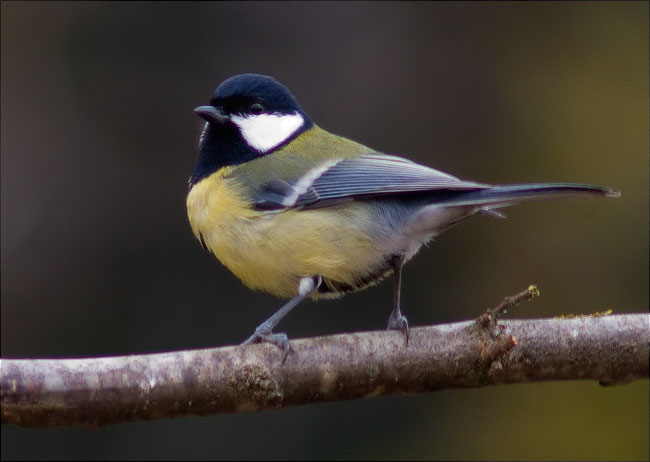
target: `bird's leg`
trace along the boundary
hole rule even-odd
[[[284,333],[273,333],[272,330],[295,306],[318,289],[322,281],[320,276],[314,277],[305,277],[300,280],[299,285],[298,294],[291,299],[269,318],[257,327],[253,335],[241,344],[243,346],[258,342],[265,342],[273,344],[283,350],[283,354],[282,363],[286,360],[290,349],[287,335]]]
[[[394,277],[394,303],[392,311],[388,321],[388,329],[400,330],[404,333],[407,346],[409,339],[409,332],[408,321],[401,313],[400,305],[401,306],[400,298],[401,288],[401,274],[404,261],[404,255],[392,257],[392,262]]]

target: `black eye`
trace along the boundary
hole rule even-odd
[[[262,104],[258,102],[254,102],[249,106],[249,110],[251,114],[255,115],[259,115],[263,113],[264,112],[264,108]]]

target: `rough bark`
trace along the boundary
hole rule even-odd
[[[390,331],[366,332],[293,340],[288,360],[282,365],[280,349],[272,345],[260,344],[155,354],[79,359],[2,359],[0,363],[2,422],[32,427],[84,426],[94,428],[122,422],[195,415],[247,412],[313,403],[404,393],[412,394],[444,389],[539,381],[588,379],[611,385],[649,377],[650,316],[646,313],[565,318],[495,321],[491,311],[477,320],[411,329],[408,346],[400,332]]]

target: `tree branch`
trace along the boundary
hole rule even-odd
[[[285,363],[281,365],[281,351],[272,345],[260,344],[154,354],[78,359],[1,359],[0,364],[2,422],[31,427],[83,426],[93,428],[121,422],[184,416],[247,412],[313,403],[405,393],[411,394],[450,388],[479,387],[498,384],[556,380],[592,379],[608,386],[649,376],[650,314],[601,315],[566,318],[496,321],[497,316],[509,306],[506,299],[503,305],[472,321],[411,329],[410,343],[405,347],[402,333],[394,331],[365,332],[295,340],[291,342],[291,352]],[[529,290],[509,300],[514,302],[533,297]]]

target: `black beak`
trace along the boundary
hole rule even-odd
[[[222,123],[229,119],[228,115],[223,111],[223,109],[212,106],[199,106],[194,109],[194,112],[202,118],[209,123]]]

